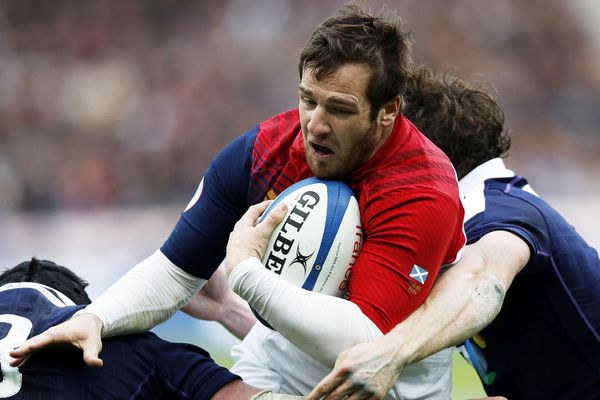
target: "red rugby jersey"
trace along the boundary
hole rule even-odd
[[[457,179],[452,165],[446,155],[417,130],[415,126],[402,116],[398,116],[392,133],[386,142],[367,163],[353,173],[346,182],[354,191],[359,201],[364,237],[363,248],[352,270],[348,296],[385,334],[416,309],[424,300],[431,288],[441,266],[455,262],[465,242],[462,224],[464,213],[459,197]],[[294,109],[275,116],[260,124],[253,148],[249,198],[258,201],[264,197],[273,198],[293,183],[312,176],[305,158],[298,110]]]

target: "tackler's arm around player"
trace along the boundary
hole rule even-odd
[[[528,246],[518,237],[508,232],[498,231],[487,234],[477,242],[464,248],[462,259],[439,277],[426,301],[410,316],[382,338],[374,342],[360,344],[340,354],[332,371],[308,396],[308,400],[333,400],[355,398],[383,399],[400,375],[406,365],[424,358],[442,349],[462,342],[481,330],[495,318],[501,308],[505,294],[515,276],[526,264],[530,255]]]

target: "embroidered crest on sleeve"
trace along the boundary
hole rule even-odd
[[[409,275],[410,277],[421,284],[424,284],[426,280],[428,275],[428,271],[423,268],[416,265],[414,265]]]

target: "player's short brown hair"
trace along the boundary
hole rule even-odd
[[[298,68],[301,79],[304,69],[312,69],[317,79],[321,79],[334,72],[345,64],[358,63],[368,64],[372,71],[366,94],[371,106],[371,119],[375,118],[380,108],[387,102],[402,94],[410,76],[412,66],[410,33],[402,31],[400,21],[396,13],[390,10],[375,13],[355,4],[350,4],[343,7],[333,16],[321,23],[314,32],[302,51]]]

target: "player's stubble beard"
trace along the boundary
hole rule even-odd
[[[315,159],[313,155],[309,144],[306,135],[304,135],[304,143],[305,157],[309,167],[314,176],[320,179],[329,180],[343,180],[348,177],[368,161],[377,151],[385,141],[378,142],[377,129],[381,129],[376,120],[372,120],[370,125],[366,134],[363,135],[354,142],[351,147],[336,150],[331,160],[321,162]],[[390,135],[386,135],[386,138]]]

